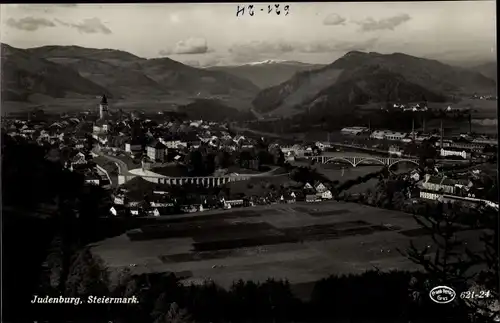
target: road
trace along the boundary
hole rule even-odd
[[[272,169],[266,172],[254,174],[250,174],[238,173],[238,175],[242,176],[255,177],[272,176],[281,176],[285,174],[273,174],[276,170],[280,168],[279,166],[274,166]]]
[[[274,138],[281,138],[290,140],[291,139],[299,139],[304,136],[302,135],[304,134],[280,134],[265,132],[260,131],[247,128],[245,128],[239,127],[235,125],[231,125],[231,128],[238,131],[243,132],[249,132],[259,136]]]
[[[123,174],[128,172],[128,168],[127,164],[123,161],[119,159],[109,155],[105,154],[101,152],[97,151],[94,150],[93,152],[104,158],[108,159],[109,161],[113,162],[117,165],[118,169],[118,174]]]

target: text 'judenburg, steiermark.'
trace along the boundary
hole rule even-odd
[[[50,296],[41,297],[35,294],[31,302],[31,303],[44,304],[68,304],[79,305],[84,303],[91,304],[135,304],[140,303],[136,296],[128,297],[117,297],[95,296],[89,296],[85,299],[78,297],[65,297],[61,296],[57,297],[48,297]]]

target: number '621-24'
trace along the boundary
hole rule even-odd
[[[460,293],[460,298],[465,299],[479,299],[488,298],[491,296],[491,292],[488,290],[483,290],[479,291],[467,291]]]

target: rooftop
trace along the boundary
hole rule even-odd
[[[166,147],[166,146],[162,144],[162,143],[157,140],[155,140],[153,141],[147,145],[147,147],[151,147],[157,149],[165,149]]]

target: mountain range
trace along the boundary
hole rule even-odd
[[[237,97],[250,101],[260,89],[250,81],[227,73],[195,68],[167,58],[145,59],[123,51],[108,49],[94,49],[75,46],[48,46],[26,49],[19,49],[2,43],[2,98],[6,101],[29,101],[31,96],[36,94],[54,98],[64,98],[85,95],[106,95],[116,100],[172,100],[178,98]]]
[[[327,114],[334,111],[375,102],[401,101],[422,101],[445,102],[451,96],[476,93],[486,93],[491,94],[496,91],[496,82],[482,74],[475,71],[447,65],[435,60],[425,59],[399,53],[390,54],[368,53],[354,51],[348,53],[331,64],[315,70],[300,72],[284,83],[262,90],[255,98],[252,103],[256,112],[271,114],[275,116],[288,116],[312,110]]]
[[[468,69],[448,65],[432,59],[425,59],[399,53],[390,54],[368,53],[354,51],[327,65],[318,65],[289,61],[276,61],[272,60],[236,66],[223,66],[204,68],[195,68],[168,58],[145,59],[121,50],[84,48],[76,46],[47,46],[22,50],[2,43],[1,47],[2,81],[2,101],[33,102],[35,97],[49,100],[55,98],[92,98],[105,93],[117,106],[122,102],[131,102],[131,106],[145,109],[150,106],[176,106],[197,115],[207,115],[202,111],[204,106],[210,113],[219,111],[221,116],[251,115],[250,111],[259,116],[289,116],[316,110],[320,114],[327,114],[374,102],[401,101],[428,101],[443,102],[454,96],[476,93],[496,93],[496,63],[483,65]]]
[[[473,71],[474,70],[495,81],[496,83],[497,79],[497,63],[495,62],[490,62],[486,63],[473,67]]]
[[[230,66],[220,66],[208,67],[207,70],[220,71],[242,78],[247,79],[251,81],[260,88],[263,89],[283,83],[292,77],[298,72],[307,71],[321,68],[325,65],[315,64],[310,64],[293,61],[288,61],[266,60],[267,61],[250,63],[242,65]]]

